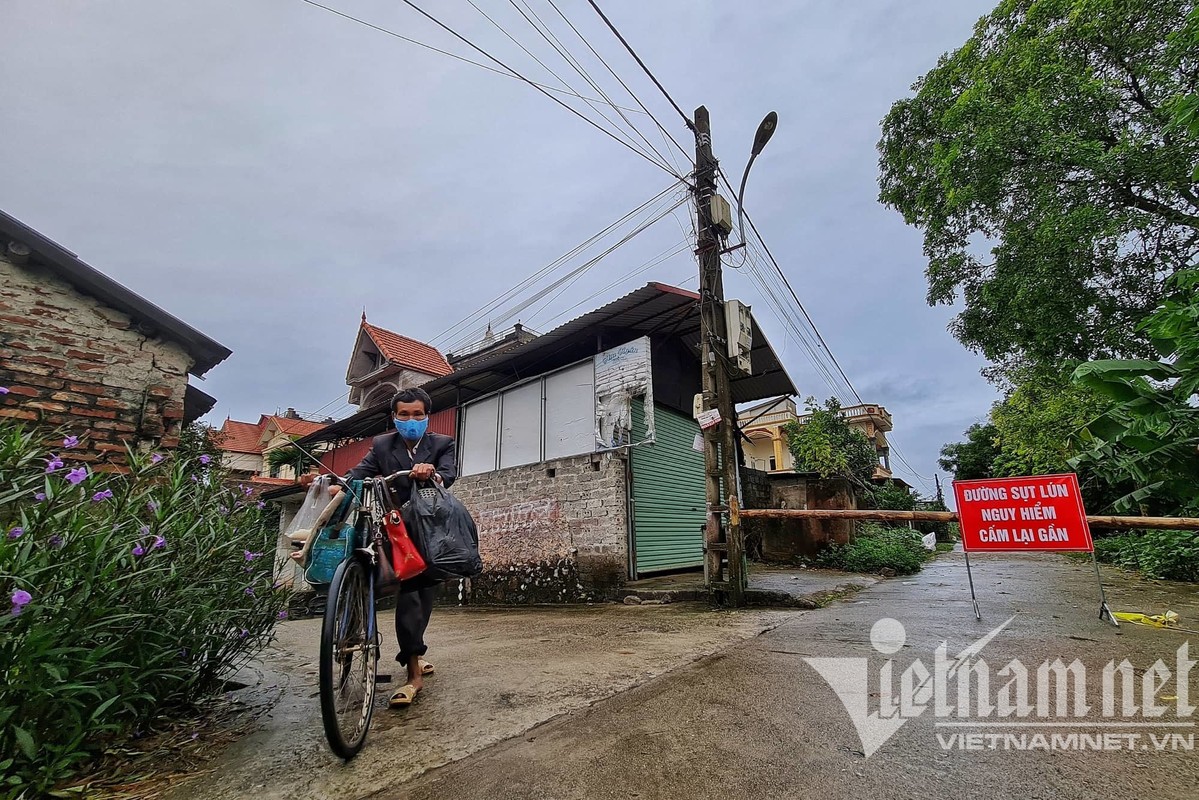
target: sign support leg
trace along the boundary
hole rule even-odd
[[[968,551],[964,551],[969,584],[974,612],[977,620],[981,620],[981,614],[974,587]]]
[[[1106,600],[1105,593],[1102,583],[1101,576],[1094,550],[1092,548],[1091,553],[1101,600],[1099,611],[1099,617],[1101,621],[1106,616],[1109,621],[1118,628],[1119,623],[1110,609]]]

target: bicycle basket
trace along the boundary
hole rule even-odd
[[[320,529],[312,543],[305,572],[305,579],[309,584],[320,586],[330,584],[339,564],[347,558],[353,551],[355,539],[355,529],[353,524],[344,521],[351,504],[351,496],[347,492],[342,504],[334,514],[330,523]],[[354,492],[360,494],[362,490],[361,482],[356,481],[351,484]]]
[[[309,560],[309,564],[305,572],[305,579],[310,585],[326,585],[330,583],[339,564],[346,559],[353,549],[355,530],[352,524],[344,523],[322,528],[313,544]]]

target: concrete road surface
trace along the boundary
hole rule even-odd
[[[1199,704],[1199,667],[1183,681],[1157,681],[1142,695],[1144,672],[1157,659],[1174,673],[1180,645],[1192,639],[1191,660],[1199,658],[1199,635],[1127,625],[1118,630],[1097,619],[1098,597],[1092,565],[1056,555],[989,555],[973,559],[984,619],[973,619],[961,553],[941,557],[917,577],[890,579],[830,608],[795,616],[773,630],[612,697],[529,730],[518,737],[377,793],[379,800],[630,798],[695,800],[706,798],[1078,798],[1146,798],[1170,800],[1199,797],[1199,754],[1193,750],[1196,717],[1178,702]],[[869,758],[844,704],[804,657],[848,659],[840,676],[853,685],[854,659],[868,659],[869,685],[855,696],[877,708],[880,670],[890,658],[898,697],[900,676],[917,658],[931,670],[937,645],[947,640],[950,659],[1013,616],[1013,620],[979,652],[990,666],[992,700],[1011,679],[995,673],[1015,658],[1028,668],[1035,685],[1037,666],[1046,660],[1081,661],[1088,670],[1084,702],[1093,707],[1085,717],[1004,717],[1002,722],[1050,722],[1054,727],[986,727],[955,717],[938,717],[930,704],[922,714],[915,711]],[[1117,611],[1179,612],[1183,626],[1199,628],[1199,597],[1194,586],[1151,583],[1105,569],[1111,602]],[[1136,671],[1132,705],[1148,702],[1170,708],[1160,717],[1104,718],[1101,697],[1103,665],[1128,658]],[[1101,743],[1106,732],[1119,751],[1069,750],[1070,733],[1088,733],[1087,743]],[[1054,733],[1062,736],[1060,749],[1004,750],[1019,743],[1050,742]],[[888,616],[904,626],[879,628],[878,644],[895,655],[878,652],[870,636],[876,622]],[[446,732],[416,727],[414,736],[436,739]],[[958,747],[962,741],[977,743],[983,750]]]

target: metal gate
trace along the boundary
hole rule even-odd
[[[655,444],[632,447],[631,462],[632,471],[633,569],[636,575],[703,566],[703,530],[706,520],[706,498],[703,453],[694,449],[694,442],[701,429],[693,419],[659,405],[655,405]],[[633,403],[634,442],[645,438],[645,415],[642,400]]]

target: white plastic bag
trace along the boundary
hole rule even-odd
[[[327,522],[341,502],[341,495],[335,496],[332,491],[333,483],[329,475],[321,475],[314,479],[300,508],[282,535],[290,547],[303,546],[298,552],[292,553],[292,558],[302,566],[306,564],[315,533]]]

